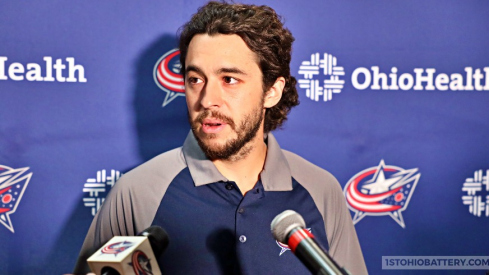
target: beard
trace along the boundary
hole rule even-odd
[[[215,160],[219,159],[224,160],[228,160],[234,157],[244,157],[251,151],[252,147],[245,147],[250,141],[254,139],[260,127],[263,120],[263,103],[248,114],[244,116],[240,125],[236,125],[232,119],[214,110],[212,111],[206,110],[200,114],[196,119],[192,121],[189,113],[189,123],[190,121],[192,131],[200,147],[208,158],[211,160]],[[230,126],[230,127],[236,134],[236,138],[227,140],[224,145],[212,144],[213,139],[218,136],[215,134],[204,134],[204,137],[199,136],[198,130],[204,119],[210,117],[221,120]]]

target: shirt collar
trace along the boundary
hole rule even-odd
[[[292,190],[292,182],[290,169],[287,161],[278,143],[272,134],[268,132],[267,139],[267,154],[264,167],[260,175],[265,191],[288,191]],[[190,131],[183,145],[183,153],[192,178],[196,186],[200,186],[211,183],[218,182],[226,182],[229,180],[223,176],[209,159],[205,155],[198,144],[192,132]]]

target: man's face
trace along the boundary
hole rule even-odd
[[[262,74],[257,62],[258,58],[247,46],[243,40],[237,35],[226,35],[218,34],[210,36],[206,34],[200,34],[193,37],[189,45],[186,60],[185,90],[191,126],[193,132],[203,150],[210,159],[228,159],[238,153],[245,154],[247,150],[242,148],[252,149],[244,146],[254,139],[257,133],[263,133],[264,97],[262,82]]]

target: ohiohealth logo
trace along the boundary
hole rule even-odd
[[[155,82],[159,88],[166,92],[166,96],[162,105],[164,107],[172,101],[179,96],[185,96],[184,83],[183,77],[180,73],[181,69],[181,65],[179,60],[180,52],[178,49],[172,49],[163,55],[158,61],[155,65],[153,75]]]
[[[380,216],[389,215],[403,228],[405,228],[405,224],[401,214],[407,207],[411,197],[420,177],[420,173],[417,173],[417,168],[406,170],[402,168],[390,165],[386,165],[382,159],[378,166],[365,169],[352,177],[344,187],[344,192],[347,200],[348,206],[355,214],[353,221],[354,225],[366,216]]]
[[[311,55],[310,60],[302,61],[302,62],[299,68],[298,74],[303,76],[303,78],[298,80],[299,87],[306,90],[306,96],[313,101],[331,101],[333,94],[339,94],[343,88],[345,81],[339,78],[345,76],[344,68],[337,65],[337,58],[330,54],[325,53],[321,56],[319,53],[315,53]]]
[[[83,191],[87,195],[83,198],[84,206],[91,208],[91,212],[93,216],[97,213],[101,206],[104,201],[107,194],[114,185],[118,179],[122,176],[122,173],[113,169],[110,171],[110,175],[107,175],[105,168],[104,170],[97,171],[96,178],[88,178],[84,185]]]
[[[351,79],[353,87],[359,90],[364,90],[368,88],[372,90],[434,90],[445,91],[449,90],[454,91],[489,91],[489,67],[481,68],[464,67],[465,75],[457,73],[448,74],[442,73],[435,74],[436,68],[413,68],[414,75],[408,72],[400,73],[396,67],[392,67],[389,74],[380,71],[379,66],[372,66],[370,70],[363,67],[357,68],[353,71]]]
[[[482,212],[485,212],[485,216],[489,218],[489,170],[486,170],[484,176],[484,172],[482,169],[474,172],[474,178],[467,178],[463,184],[462,191],[466,192],[466,195],[462,196],[463,205],[469,205],[469,212],[475,216],[481,217]]]
[[[12,223],[9,216],[15,212],[29,182],[33,173],[24,173],[30,168],[28,167],[14,169],[0,164],[0,223],[2,224],[14,234],[14,229]]]
[[[27,63],[24,67],[23,63],[15,62],[7,64],[8,57],[4,56],[0,56],[0,80],[26,81],[45,82],[87,82],[87,78],[85,76],[85,70],[84,65],[76,64],[74,56],[65,58],[66,63],[61,59],[57,59],[53,62],[53,57],[47,56],[43,57],[44,63]]]
[[[353,68],[350,79],[352,88],[358,91],[364,90],[405,91],[489,91],[489,67],[480,68],[466,67],[463,68],[464,73],[453,73],[449,74],[442,72],[438,72],[436,68],[413,68],[412,71],[400,71],[396,66],[392,66],[388,72],[376,65],[368,67],[361,67]],[[345,84],[345,71],[344,67],[338,65],[337,59],[333,55],[326,53],[313,53],[309,60],[302,61],[298,72],[298,81],[299,87],[305,91],[307,97],[314,101],[322,101],[326,102],[333,100],[333,94],[341,93]]]

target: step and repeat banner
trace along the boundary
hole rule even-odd
[[[284,127],[274,133],[283,148],[294,152],[334,174],[342,185],[370,274],[418,274],[424,271],[386,270],[387,256],[489,256],[489,64],[489,1],[324,1],[309,1],[257,1],[252,3],[270,5],[280,14],[295,37],[291,70],[297,79],[301,104],[292,111]],[[46,1],[1,1],[0,7],[0,274],[59,274],[71,272],[92,219],[118,178],[139,164],[167,150],[181,146],[189,130],[184,92],[181,87],[176,36],[177,31],[205,1]],[[482,274],[481,269],[451,272]]]

